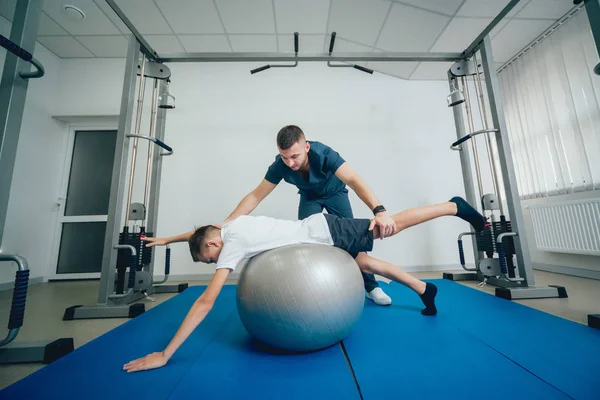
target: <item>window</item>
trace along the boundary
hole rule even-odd
[[[583,7],[543,40],[500,71],[499,76],[507,126],[520,194],[523,199],[600,189],[600,76],[594,75],[593,70],[599,59],[587,15]]]

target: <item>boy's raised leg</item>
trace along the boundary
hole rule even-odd
[[[453,197],[450,201],[434,205],[411,208],[396,214],[392,215],[392,219],[396,222],[397,233],[408,228],[440,217],[445,216],[456,216],[468,222],[474,227],[476,231],[482,231],[485,227],[486,221],[485,217],[472,207],[463,199],[459,197]],[[379,237],[379,230],[376,226],[373,231],[374,237]]]

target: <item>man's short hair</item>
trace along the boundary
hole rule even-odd
[[[277,143],[278,147],[282,150],[287,150],[302,139],[305,140],[305,136],[302,130],[298,126],[292,125],[287,125],[281,129],[278,133],[277,138]]]
[[[207,225],[196,229],[192,236],[188,240],[189,247],[192,258],[194,262],[199,262],[202,255],[202,250],[206,245],[208,241],[209,237],[211,237],[214,231],[219,229],[212,225]]]

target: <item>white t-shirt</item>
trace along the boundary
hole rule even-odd
[[[216,264],[216,269],[227,268],[234,270],[241,261],[252,257],[262,252],[279,247],[295,244],[306,243],[333,245],[333,242],[326,219],[321,212],[310,216],[304,220],[294,221],[284,220],[261,216],[241,216],[223,225],[221,231],[221,237],[223,241],[223,247]]]

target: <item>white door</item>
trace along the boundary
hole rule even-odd
[[[117,130],[109,129],[71,128],[69,135],[69,155],[66,160],[61,197],[57,198],[58,220],[54,243],[54,267],[51,279],[80,279],[99,278],[101,269],[114,158]]]

